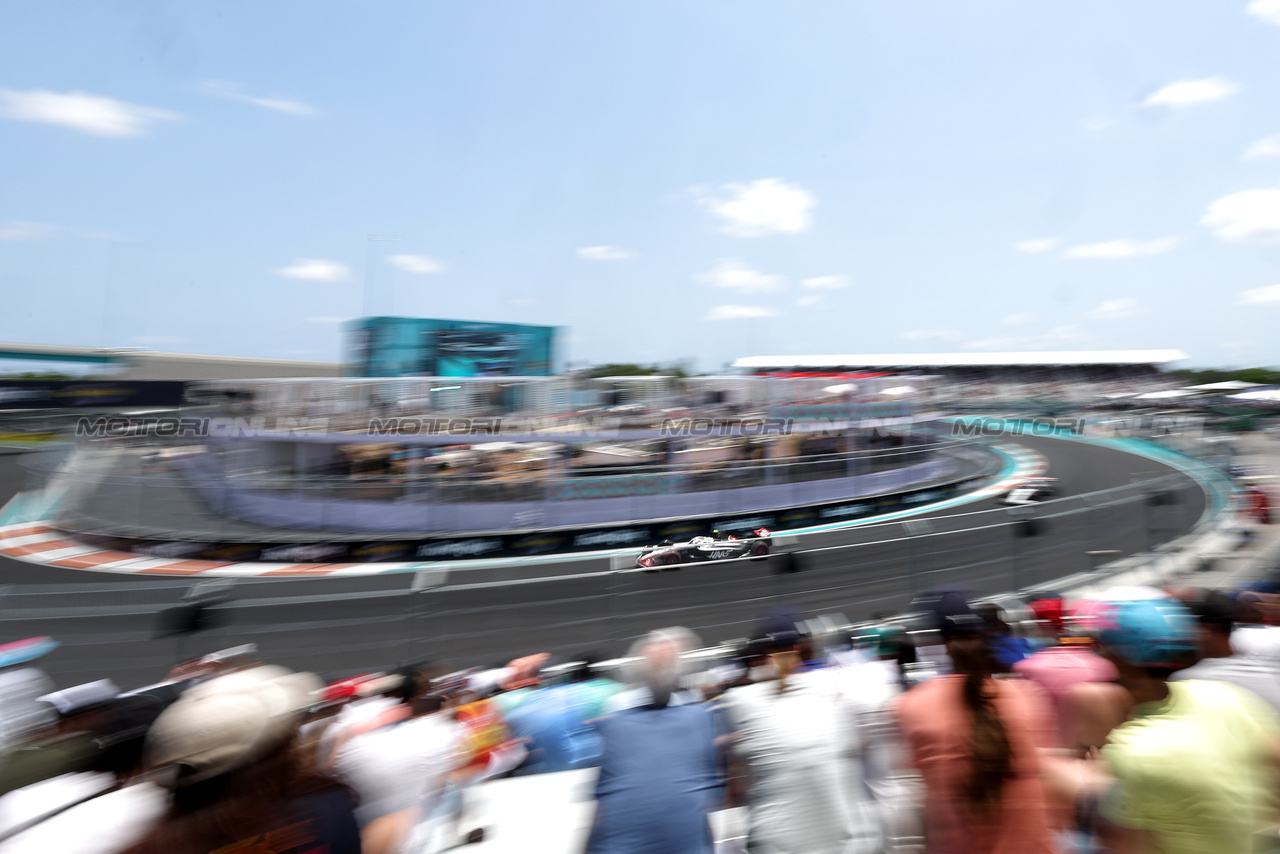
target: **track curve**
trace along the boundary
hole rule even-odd
[[[914,591],[946,583],[988,594],[1046,581],[1089,568],[1088,550],[1135,552],[1190,530],[1207,506],[1204,492],[1194,480],[1164,464],[1116,449],[1054,438],[1021,436],[1002,439],[1044,454],[1065,498],[1129,485],[1136,478],[1171,474],[1173,502],[1154,507],[1142,499],[1089,508],[1081,500],[1057,502],[1063,512],[1043,521],[1030,537],[992,497],[958,508],[922,513],[909,522],[807,534],[794,572],[784,572],[786,558],[702,565],[657,574],[609,572],[607,562],[585,573],[579,560],[557,579],[523,583],[518,567],[465,578],[451,572],[447,586],[413,593],[409,574],[316,580],[248,579],[237,581],[228,625],[184,642],[151,639],[157,612],[177,602],[191,586],[190,580],[97,575],[0,559],[0,583],[5,585],[0,612],[0,641],[49,633],[64,644],[45,660],[45,668],[61,685],[107,676],[126,686],[158,679],[176,657],[252,640],[269,660],[333,675],[380,668],[424,656],[461,664],[490,664],[537,648],[569,655],[592,647],[607,654],[621,652],[632,637],[658,625],[689,624],[709,643],[747,635],[757,613],[780,601],[814,614],[839,614],[851,620],[903,607]],[[22,486],[15,455],[0,456],[0,504]]]

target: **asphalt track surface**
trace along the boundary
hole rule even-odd
[[[190,579],[122,576],[37,566],[0,558],[0,642],[48,634],[63,644],[40,663],[61,687],[108,676],[126,689],[159,679],[179,659],[240,643],[255,642],[267,660],[334,678],[426,659],[463,666],[500,664],[520,654],[543,650],[567,657],[589,650],[608,656],[623,654],[633,639],[651,628],[685,624],[709,643],[747,637],[758,615],[771,605],[786,604],[808,615],[857,620],[904,609],[913,594],[934,586],[955,586],[980,594],[1001,592],[1060,578],[1104,560],[1087,551],[1138,552],[1190,530],[1205,508],[1205,495],[1185,474],[1155,502],[1126,487],[1106,503],[1074,497],[1173,472],[1165,465],[1113,449],[1052,438],[1007,437],[1046,456],[1064,499],[1036,508],[1031,531],[992,498],[919,516],[910,521],[806,535],[801,553],[758,560],[703,564],[661,573],[612,572],[606,559],[539,565],[536,581],[517,563],[508,570],[450,571],[442,586],[413,592],[413,573],[352,578],[236,580],[217,626],[190,637],[154,639],[158,613],[178,603],[195,583]],[[0,505],[23,487],[17,454],[0,456]]]

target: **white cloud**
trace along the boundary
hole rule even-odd
[[[919,330],[912,330],[901,333],[900,337],[905,340],[912,341],[934,340],[945,341],[960,341],[963,337],[959,332],[949,329],[921,329]]]
[[[306,322],[320,324],[338,324],[346,322],[351,319],[339,316],[310,316],[305,318]]]
[[[711,271],[697,276],[697,280],[716,287],[730,289],[745,293],[770,293],[785,289],[785,280],[779,276],[766,274],[750,269],[735,258],[721,259]]]
[[[847,276],[839,275],[831,275],[829,276],[822,276],[803,279],[800,283],[802,287],[807,289],[828,290],[836,290],[845,288],[850,285],[850,281]]]
[[[1154,92],[1140,103],[1140,107],[1181,107],[1223,100],[1239,90],[1240,86],[1220,76],[1215,76],[1198,80],[1179,81],[1163,87]]]
[[[1024,240],[1016,243],[1014,247],[1017,251],[1034,254],[1049,251],[1057,247],[1062,240],[1058,237],[1048,237]]]
[[[725,195],[715,196],[703,189],[693,189],[703,208],[724,222],[721,231],[736,237],[757,237],[778,234],[795,234],[807,231],[811,224],[810,210],[817,201],[809,191],[798,186],[784,183],[781,179],[771,178],[747,183],[735,183],[724,185],[721,189]]]
[[[1014,326],[1027,325],[1035,322],[1037,318],[1035,314],[1028,312],[1023,312],[1006,315],[1001,322],[1006,325]]]
[[[287,99],[255,96],[242,92],[237,84],[225,81],[210,80],[202,82],[200,89],[206,94],[252,104],[261,107],[298,116],[311,116],[318,115],[318,110],[311,106],[302,102]]]
[[[8,221],[0,225],[0,242],[11,242],[40,240],[53,236],[58,230],[56,226],[43,223],[19,221]]]
[[[525,297],[508,300],[509,304],[513,306],[522,307],[537,305],[539,301],[537,299]]]
[[[297,259],[292,264],[274,271],[276,275],[286,278],[319,282],[340,282],[350,280],[351,272],[347,266],[339,262],[325,259]]]
[[[1259,305],[1280,304],[1280,284],[1240,291],[1237,295],[1237,304],[1244,305]]]
[[[1280,157],[1280,135],[1260,139],[1254,142],[1250,146],[1242,155],[1242,159],[1250,159],[1274,157]]]
[[[1107,321],[1119,320],[1141,314],[1142,310],[1137,301],[1131,298],[1118,298],[1111,300],[1107,300],[1103,302],[1096,308],[1086,313],[1086,317],[1096,320]]]
[[[1146,241],[1139,241],[1127,239],[1120,239],[1091,244],[1086,244],[1070,247],[1062,252],[1062,257],[1072,259],[1103,259],[1110,260],[1152,256],[1163,254],[1175,248],[1180,242],[1178,238],[1169,237]]]
[[[1280,189],[1254,189],[1231,194],[1211,203],[1200,223],[1212,230],[1219,239],[1230,242],[1252,243],[1280,243]]]
[[[1245,12],[1265,22],[1280,26],[1280,0],[1253,0],[1246,8]]]
[[[579,248],[576,253],[578,257],[584,260],[599,261],[617,261],[626,260],[636,257],[636,252],[616,246],[593,246]]]
[[[427,256],[406,254],[389,255],[384,259],[387,263],[403,271],[421,275],[443,273],[446,267],[440,262]]]
[[[144,135],[154,122],[179,119],[178,113],[132,104],[106,97],[82,92],[59,93],[42,90],[34,90],[22,92],[0,88],[0,114],[9,119],[57,125],[91,135],[114,137],[130,137]]]
[[[823,301],[824,297],[822,295],[814,294],[805,295],[796,300],[796,305],[800,307],[806,307],[818,304]]]
[[[712,308],[705,319],[713,321],[768,318],[777,316],[777,311],[770,307],[754,305],[731,305],[720,305]]]

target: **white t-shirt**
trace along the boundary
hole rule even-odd
[[[136,842],[160,820],[170,804],[169,792],[151,783],[139,783],[93,798],[54,816],[0,843],[0,854],[116,854]],[[60,777],[10,793],[0,800],[0,814],[7,829],[103,788],[102,774],[73,774]]]
[[[816,670],[791,676],[786,691],[780,693],[775,680],[731,689],[724,696],[737,736],[736,749],[749,764],[751,776],[750,819],[752,843],[778,854],[857,854],[879,850],[880,830],[862,784],[857,722],[839,688],[839,680],[833,671]]]
[[[419,807],[428,808],[443,789],[448,775],[459,763],[461,754],[458,726],[444,714],[434,714],[412,719],[355,736],[339,748],[335,764],[338,775],[359,795],[359,805],[354,812],[361,827],[377,818],[407,809]]]
[[[1239,626],[1233,630],[1230,637],[1231,647],[1236,654],[1265,660],[1273,665],[1280,665],[1280,627],[1266,626]]]

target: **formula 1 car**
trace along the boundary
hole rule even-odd
[[[692,563],[748,557],[761,557],[769,554],[772,544],[772,535],[768,529],[761,528],[753,531],[754,536],[741,538],[731,535],[721,539],[708,536],[694,537],[687,541],[676,543],[666,541],[656,546],[646,546],[636,560],[637,567],[651,571],[657,569]]]
[[[1027,479],[1010,489],[1001,500],[1001,503],[1008,505],[1024,505],[1036,503],[1055,497],[1058,491],[1056,478],[1046,477],[1036,477]]]

